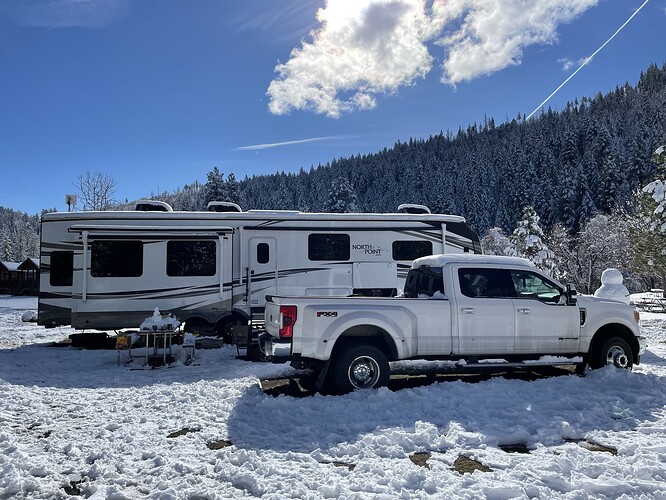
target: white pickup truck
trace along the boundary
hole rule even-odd
[[[389,361],[413,359],[458,360],[461,365],[492,361],[508,365],[523,364],[576,364],[578,368],[597,368],[608,364],[627,369],[638,363],[645,348],[644,338],[640,336],[639,314],[635,306],[612,300],[577,295],[573,286],[564,286],[538,270],[526,259],[466,254],[427,256],[416,260],[408,274],[403,295],[392,298],[354,297],[268,297],[265,312],[265,333],[259,337],[261,350],[273,362],[291,361],[294,367],[313,369],[319,389],[325,382],[341,392],[384,386],[389,378]]]

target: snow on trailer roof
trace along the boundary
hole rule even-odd
[[[179,220],[193,220],[191,219],[216,221],[231,220],[261,220],[270,219],[293,220],[319,220],[334,221],[338,220],[357,221],[367,221],[371,220],[386,221],[396,220],[409,221],[438,221],[444,223],[465,223],[466,219],[462,216],[446,214],[438,214],[382,213],[315,213],[283,210],[249,210],[245,212],[174,211],[170,212],[159,212],[127,210],[125,211],[99,211],[61,212],[47,213],[42,216],[42,221],[69,220],[117,220],[121,219],[136,220],[158,219]]]
[[[412,265],[413,269],[425,266],[432,267],[441,267],[446,264],[455,263],[473,264],[474,265],[484,264],[514,266],[534,268],[534,264],[527,259],[516,257],[490,255],[470,254],[441,254],[422,257],[415,260]]]

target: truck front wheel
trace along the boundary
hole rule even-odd
[[[342,393],[347,393],[355,390],[375,388],[386,385],[389,379],[390,368],[385,354],[376,347],[369,345],[357,345],[339,353],[334,363],[334,379],[338,390]]]
[[[626,341],[620,337],[610,337],[602,346],[600,350],[593,355],[591,366],[593,368],[600,368],[607,365],[612,365],[618,368],[631,369],[633,365],[633,355],[630,347]]]

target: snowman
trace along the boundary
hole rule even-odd
[[[615,300],[629,304],[630,302],[629,290],[623,285],[623,277],[620,271],[614,268],[609,268],[602,272],[601,278],[602,286],[594,292],[594,296],[597,297]]]

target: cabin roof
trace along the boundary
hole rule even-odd
[[[17,272],[18,270],[18,266],[21,264],[17,262],[5,261],[0,261],[0,269],[1,271],[4,267],[4,270],[11,272]]]
[[[36,258],[28,258],[23,261],[23,262],[19,264],[17,269],[22,271],[39,270],[40,268],[40,260]]]

